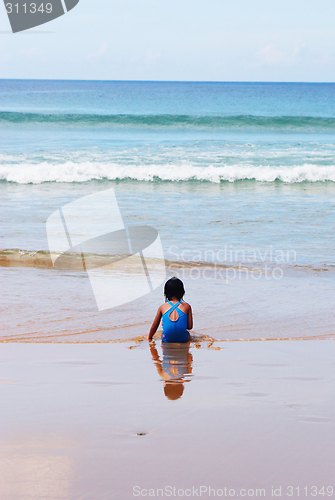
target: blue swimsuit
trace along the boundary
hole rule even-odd
[[[188,315],[181,311],[178,306],[180,305],[181,301],[175,304],[169,301],[168,303],[172,306],[169,310],[164,313],[162,317],[163,332],[162,337],[163,342],[176,343],[183,343],[189,341],[189,334],[187,330]],[[171,312],[175,309],[179,318],[175,321],[171,321],[170,316]]]

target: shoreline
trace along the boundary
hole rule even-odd
[[[333,334],[303,337],[264,338],[254,338],[222,339],[216,339],[206,335],[193,336],[191,332],[191,337],[190,344],[198,349],[203,348],[220,350],[225,348],[213,344],[230,343],[261,342],[284,342],[297,341],[301,342],[308,341],[330,341],[335,340],[335,333]],[[61,340],[40,341],[35,338],[30,340],[26,338],[19,338],[15,340],[0,339],[0,344],[30,344],[77,345],[106,344],[125,344],[131,342],[135,343],[129,348],[134,348],[138,347],[143,343],[149,342],[143,336],[131,338],[121,338],[109,340],[75,341],[59,341]],[[161,341],[161,331],[157,331],[158,335],[153,338],[155,342]]]
[[[112,262],[118,262],[118,270],[123,271],[129,270],[123,261],[131,256],[128,254],[121,255],[95,254],[85,254],[69,252],[61,253],[49,252],[49,250],[26,250],[15,248],[0,249],[0,267],[28,267],[61,270],[83,271],[84,268],[97,268]],[[250,263],[242,261],[226,261],[176,260],[151,258],[147,258],[148,262],[159,265],[165,264],[168,270],[174,271],[178,271],[182,270],[186,273],[190,273],[194,270],[203,269],[209,272],[214,272],[218,270],[232,271],[246,274],[251,273],[255,273],[266,274],[267,272],[272,272],[277,269],[281,269],[284,275],[300,275],[304,274],[326,275],[330,275],[335,272],[335,265],[330,264],[326,264],[319,266],[291,264],[279,262],[272,260],[255,261]],[[83,267],[82,258],[85,262],[85,267]],[[59,264],[58,257],[62,257]],[[56,260],[56,266],[52,265]]]

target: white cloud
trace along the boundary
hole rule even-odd
[[[271,44],[266,46],[259,50],[258,54],[257,54],[262,63],[274,63],[283,62],[287,59],[287,55],[283,52]]]
[[[105,54],[108,48],[108,44],[107,42],[103,42],[99,49],[95,52],[88,55],[86,59],[89,60],[94,60],[98,59],[104,54]]]
[[[45,50],[43,50],[35,46],[32,47],[23,49],[19,51],[19,55],[29,59],[45,59],[46,54]]]

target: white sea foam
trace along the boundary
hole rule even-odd
[[[85,182],[96,179],[119,180],[129,179],[148,182],[157,181],[205,181],[215,183],[223,181],[233,182],[240,180],[254,180],[264,182],[273,182],[277,180],[288,183],[327,181],[335,182],[335,165],[323,166],[312,164],[285,166],[276,166],[234,165],[214,166],[210,165],[206,167],[196,166],[188,162],[184,162],[180,164],[154,164],[128,165],[109,162],[104,163],[90,162],[79,162],[68,161],[61,164],[52,164],[48,162],[42,162],[38,164],[27,163],[0,165],[0,180],[24,184],[37,184],[45,182],[71,183],[76,182]]]

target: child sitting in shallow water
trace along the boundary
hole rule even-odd
[[[162,341],[172,343],[183,343],[188,341],[190,337],[188,330],[193,329],[193,319],[191,306],[182,300],[185,293],[183,282],[180,279],[173,277],[166,282],[164,289],[164,294],[167,301],[159,307],[147,338],[150,341],[156,332],[162,318],[163,333],[162,334]]]

